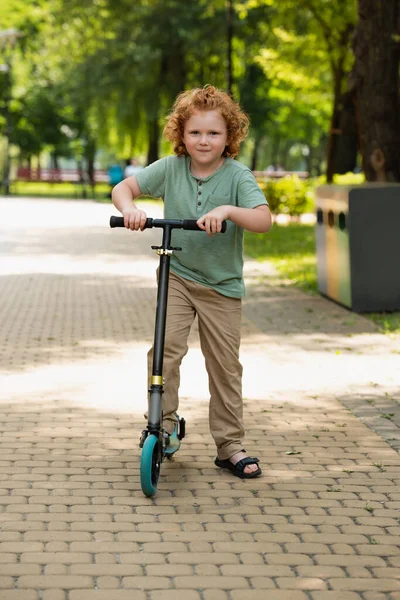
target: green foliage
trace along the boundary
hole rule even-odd
[[[275,6],[271,19],[268,43],[260,45],[254,59],[260,66],[272,84],[270,98],[275,107],[274,126],[279,132],[279,136],[292,137],[296,131],[296,140],[311,146],[317,145],[319,139],[328,126],[332,94],[332,79],[330,71],[329,56],[318,33],[318,29],[310,15],[305,21],[305,12],[301,13],[288,1]]]
[[[364,173],[356,173],[351,172],[341,175],[335,175],[333,183],[339,185],[357,185],[361,184],[365,182],[365,177]],[[312,185],[313,190],[320,185],[326,184],[326,176],[320,176],[312,179],[314,180],[309,184]]]
[[[313,212],[314,208],[313,199],[314,197],[312,191],[310,191],[308,182],[300,179],[299,177],[294,175],[285,177],[281,179],[275,180],[258,181],[258,182],[268,201],[272,214],[285,214],[291,217],[297,217],[307,212]]]
[[[0,27],[18,27],[24,34],[13,53],[14,77],[13,98],[20,102],[15,118],[16,142],[25,155],[38,152],[38,145],[68,154],[77,150],[89,160],[98,146],[121,159],[135,153],[144,155],[152,141],[160,135],[165,115],[177,93],[185,88],[212,83],[222,88],[226,87],[227,47],[227,4],[225,0],[200,0],[186,3],[184,11],[179,0],[138,0],[133,4],[127,0],[89,0],[83,4],[80,0],[37,0],[30,2],[8,0],[0,6]],[[250,146],[254,144],[254,161],[261,161],[274,143],[273,162],[285,159],[294,144],[308,146],[315,164],[320,164],[324,156],[324,135],[328,127],[332,96],[332,76],[331,63],[340,57],[340,36],[355,14],[356,0],[339,0],[336,4],[325,0],[245,0],[233,3],[233,47],[234,95],[240,99],[251,118]],[[40,124],[35,100],[41,91],[51,104],[42,113]],[[45,112],[52,115],[52,133],[46,125]],[[72,134],[66,139],[59,133],[66,124]],[[161,146],[162,153],[169,147]]]
[[[381,332],[387,334],[400,333],[400,312],[395,312],[391,313],[375,313],[368,316],[375,322]]]
[[[245,232],[245,253],[250,257],[259,260],[270,260],[279,274],[288,285],[297,285],[310,292],[317,292],[317,283],[315,249],[315,227],[311,225],[296,224],[282,225],[275,224],[267,235]]]
[[[337,185],[359,185],[365,183],[365,177],[364,173],[353,173],[352,172],[342,175],[335,175],[333,183]],[[315,196],[315,192],[318,187],[326,184],[326,176],[324,175],[319,177],[315,177],[307,179],[307,183],[308,193],[311,198],[313,203]]]
[[[354,173],[350,172],[343,175],[334,175],[334,183],[340,185],[357,185],[361,184],[365,182],[365,177],[364,173]]]
[[[250,118],[252,127],[255,135],[262,135],[267,133],[268,126],[271,120],[271,112],[273,105],[270,95],[270,91],[271,83],[258,64],[254,63],[249,63],[245,73],[239,84],[240,98],[242,106]]]

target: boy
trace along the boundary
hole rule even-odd
[[[196,219],[200,228],[207,232],[208,236],[180,230],[174,230],[174,246],[182,247],[182,251],[172,254],[164,357],[164,374],[167,384],[163,398],[163,425],[172,443],[178,406],[179,372],[180,364],[188,349],[187,341],[191,326],[197,313],[201,347],[209,377],[210,399],[209,416],[210,430],[217,447],[216,466],[227,469],[240,478],[253,478],[261,474],[257,458],[247,457],[243,446],[244,430],[242,418],[243,408],[241,384],[242,367],[239,361],[241,300],[245,292],[243,278],[243,230],[266,233],[271,228],[271,215],[265,198],[249,169],[234,159],[248,130],[249,120],[229,95],[209,85],[181,93],[175,102],[164,130],[165,137],[173,143],[175,155],[157,161],[117,185],[112,192],[113,203],[124,216],[125,227],[134,230],[143,230],[147,215],[135,206],[134,199],[143,194],[163,198],[165,218],[178,219]],[[226,233],[214,237],[221,229],[223,220],[228,220]],[[149,351],[149,367],[151,367],[152,350]]]

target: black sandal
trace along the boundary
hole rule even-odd
[[[217,457],[214,462],[216,466],[220,468],[224,468],[229,470],[236,476],[243,479],[250,478],[248,479],[257,477],[261,475],[262,471],[259,467],[256,471],[249,473],[245,473],[244,470],[246,466],[259,463],[259,459],[257,458],[246,457],[237,462],[235,465],[228,459],[222,460]]]

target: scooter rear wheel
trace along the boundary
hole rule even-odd
[[[150,497],[154,496],[157,491],[157,486],[160,472],[162,457],[162,452],[161,443],[157,436],[153,434],[147,435],[147,437],[143,445],[140,466],[140,478],[142,490],[145,496]]]

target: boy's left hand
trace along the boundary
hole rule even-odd
[[[229,219],[229,210],[230,206],[226,205],[223,205],[218,207],[207,213],[197,220],[197,224],[201,229],[206,231],[209,236],[211,236],[217,233],[220,233],[222,228],[222,222],[227,219]]]

